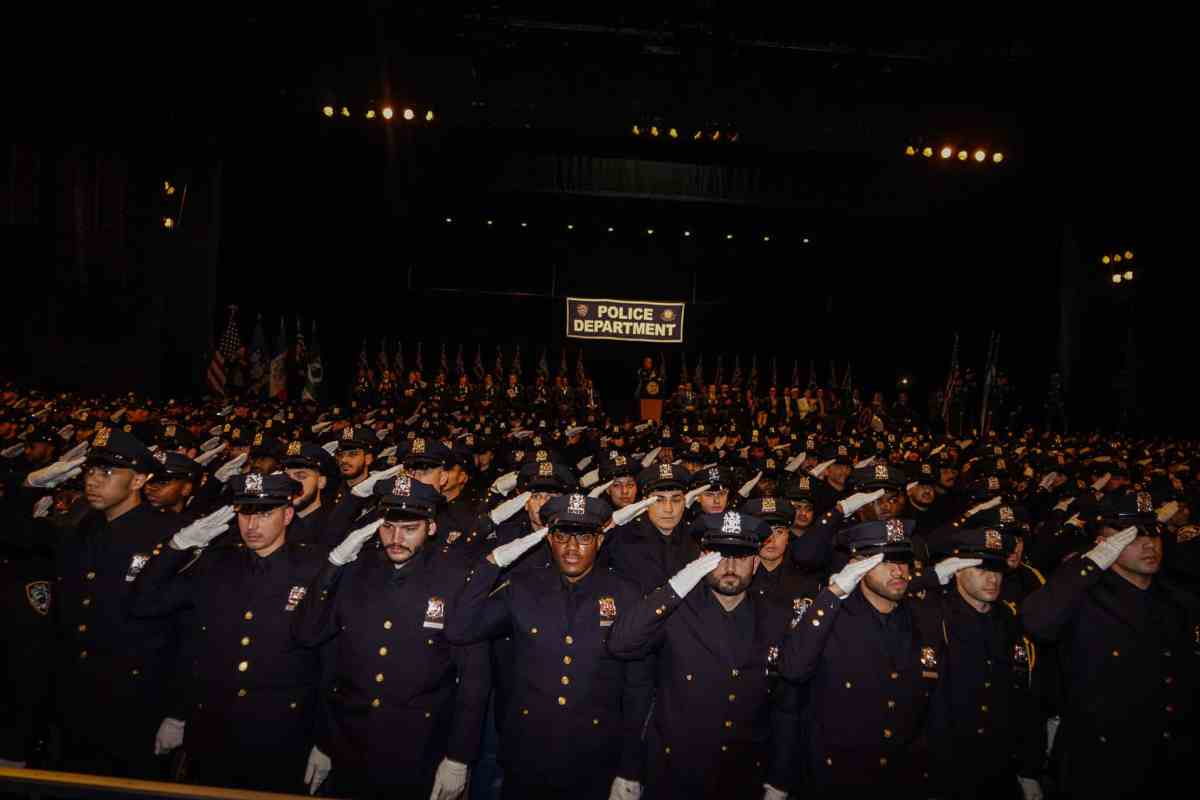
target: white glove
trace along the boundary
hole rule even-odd
[[[398,464],[397,465],[377,472],[372,472],[359,483],[354,486],[351,490],[352,494],[357,497],[362,498],[370,497],[373,491],[373,488],[379,481],[391,478],[398,474],[402,469],[402,465]]]
[[[1102,539],[1099,543],[1086,553],[1085,557],[1089,558],[1101,568],[1107,570],[1115,563],[1126,546],[1137,538],[1138,532],[1136,526],[1131,526],[1112,536]]]
[[[711,484],[706,483],[686,493],[685,498],[685,507],[690,507],[698,497],[701,494],[707,491],[711,486]]]
[[[933,449],[929,452],[928,457],[931,458],[939,453],[944,450],[946,445],[943,444]]]
[[[1156,513],[1157,518],[1160,523],[1165,523],[1175,516],[1179,509],[1179,504],[1175,501],[1170,501],[1158,509]]]
[[[207,465],[215,459],[217,455],[224,451],[227,445],[225,443],[221,443],[214,448],[200,454],[194,459],[198,464]]]
[[[860,582],[864,576],[883,561],[883,554],[879,553],[869,558],[859,561],[850,562],[839,572],[832,576],[830,583],[835,595],[841,592],[840,597],[848,596]]]
[[[0,456],[11,459],[20,456],[24,451],[25,446],[24,443],[18,443],[7,448],[0,452]]]
[[[618,526],[626,524],[641,514],[651,505],[657,501],[657,497],[652,495],[651,496],[637,502],[616,510],[613,514],[613,525]]]
[[[332,767],[331,759],[315,746],[311,749],[308,759],[304,782],[308,786],[310,795],[315,794],[330,772]]]
[[[498,566],[503,568],[513,563],[526,552],[541,542],[548,533],[548,527],[541,527],[533,532],[510,542],[496,547],[491,553],[491,560]]]
[[[1055,481],[1056,473],[1054,472],[1050,472],[1039,481],[1039,488],[1048,491],[1052,489]]]
[[[118,423],[122,418],[125,414],[127,409],[123,407],[114,412],[110,417],[110,421],[113,423]]]
[[[393,445],[380,451],[378,455],[378,459],[381,460],[389,458],[397,453],[398,449],[397,445]]]
[[[591,470],[583,475],[580,479],[580,484],[582,488],[587,488],[592,486],[599,480],[600,474],[599,468]]]
[[[829,467],[835,463],[836,459],[831,459],[827,461],[817,464],[810,472],[811,477],[820,477]]]
[[[620,777],[615,777],[610,790],[609,800],[640,800],[642,792],[642,787],[640,783],[634,781],[630,781]]]
[[[50,494],[39,499],[34,505],[32,515],[34,519],[47,517],[49,512],[53,504],[54,498]]]
[[[209,429],[210,436],[218,436],[222,433],[223,429],[223,425],[219,424]]]
[[[380,518],[368,524],[351,532],[342,542],[330,551],[328,558],[329,562],[337,566],[343,566],[355,560],[366,541],[372,537],[383,523],[384,519]]]
[[[873,492],[862,492],[854,494],[843,500],[839,501],[838,506],[841,510],[843,514],[847,518],[863,507],[875,501],[884,496],[885,492],[882,488]]]
[[[79,474],[85,459],[80,458],[69,461],[58,461],[43,468],[30,473],[26,480],[27,485],[38,488],[53,488]]]
[[[963,569],[978,566],[982,563],[982,559],[974,558],[968,558],[950,557],[936,564],[934,568],[940,585],[947,585],[953,576],[955,574]]]
[[[576,468],[579,470],[583,470],[587,468],[594,460],[594,456],[589,455],[577,462]]]
[[[611,480],[598,485],[589,492],[589,497],[595,498],[599,498],[604,492],[614,482]],[[581,479],[581,484],[586,488],[587,483],[585,485]]]
[[[788,794],[787,792],[776,788],[768,784],[763,784],[764,793],[763,794],[763,800],[787,800]]]
[[[564,435],[570,437],[582,433],[587,430],[587,426],[570,426],[565,430]]]
[[[1043,800],[1044,795],[1040,785],[1036,780],[1022,777],[1017,778],[1024,800]]]
[[[853,467],[855,469],[861,469],[870,466],[874,464],[876,460],[875,455],[854,464]]]
[[[63,454],[60,460],[65,461],[71,461],[84,458],[90,448],[90,443],[84,440]]]
[[[523,508],[531,496],[531,492],[527,491],[496,506],[488,515],[494,524],[498,525],[506,521]]]
[[[515,487],[517,482],[517,471],[512,471],[499,476],[493,483],[489,489],[499,494],[507,496]]]
[[[738,491],[741,496],[747,499],[753,489],[761,479],[763,473],[760,469],[755,476],[744,484]]]
[[[436,770],[435,779],[429,800],[458,800],[465,792],[467,785],[469,769],[467,765],[452,760],[444,757]]]
[[[235,512],[232,506],[225,506],[199,519],[175,533],[170,540],[170,545],[173,549],[182,550],[199,547],[204,548],[214,539],[228,528],[228,524],[235,517]]]
[[[1053,507],[1053,510],[1057,511],[1061,511],[1065,512],[1068,508],[1074,501],[1076,498],[1073,497],[1062,500]]]
[[[1101,492],[1111,479],[1111,473],[1106,473],[1092,485],[1093,491]]]
[[[1047,739],[1046,753],[1048,757],[1052,752],[1055,739],[1062,718],[1058,716],[1054,716],[1047,719],[1046,725]]]
[[[66,441],[69,441],[73,436],[76,429],[73,424],[66,424],[56,432],[60,437]]]
[[[647,468],[653,464],[658,455],[661,450],[661,447],[655,447],[644,456],[641,461],[642,467]]]
[[[168,717],[163,719],[156,734],[154,748],[155,756],[166,754],[182,745],[184,736],[186,722],[173,718]]]
[[[327,442],[321,446],[328,454],[333,455],[338,448],[338,440]]]
[[[247,460],[249,453],[242,453],[224,464],[214,472],[214,477],[219,481],[223,483],[227,482],[232,476],[239,473],[242,466]]]
[[[311,428],[311,432],[318,434],[322,433],[327,430],[332,426],[332,422],[327,421],[314,424]]]
[[[1001,497],[996,497],[970,508],[965,512],[964,517],[970,517],[985,510],[988,510],[1001,504]]]
[[[689,563],[667,582],[678,597],[683,598],[708,574],[714,570],[723,558],[719,552],[710,552],[703,555]]]
[[[720,450],[726,442],[727,436],[720,436],[714,441],[712,446],[714,450]]]
[[[784,470],[788,472],[793,472],[797,471],[807,458],[807,452],[801,452],[787,461],[785,465]]]

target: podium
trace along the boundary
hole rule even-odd
[[[662,392],[664,387],[657,373],[651,371],[640,375],[641,393],[639,399],[640,409],[640,417],[642,421],[653,420],[657,422],[661,422],[663,410]]]
[[[640,417],[642,421],[653,420],[657,422],[661,422],[663,409],[663,401],[660,399],[646,399],[644,398],[640,400]]]

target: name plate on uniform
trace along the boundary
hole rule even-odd
[[[566,335],[570,338],[662,343],[682,343],[685,303],[575,298],[567,297]]]

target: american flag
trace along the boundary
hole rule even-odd
[[[207,372],[207,384],[216,393],[224,396],[226,392],[226,376],[224,364],[235,359],[242,345],[236,321],[237,306],[229,306],[230,312],[227,325],[218,347],[214,351]]]

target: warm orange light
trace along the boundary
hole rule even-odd
[[[941,158],[948,159],[952,157],[953,153],[953,149],[949,146],[945,146],[941,149],[940,154]]]
[[[908,156],[915,156],[916,152],[915,148],[911,145],[907,145],[905,149],[905,154]]]
[[[1134,256],[1132,252],[1127,250],[1126,252],[1125,250],[1124,256],[1126,260],[1133,260]]]
[[[650,131],[651,136],[655,137],[659,137],[659,130],[657,126],[651,126]]]
[[[1122,277],[1120,273],[1114,273],[1112,276],[1112,281],[1115,285],[1121,283]]]
[[[350,112],[347,107],[343,106],[340,110],[341,115],[344,117],[350,117]]]
[[[1114,254],[1112,258],[1113,262],[1116,263],[1121,263],[1123,259],[1121,255],[1119,254]]]
[[[382,110],[382,116],[387,120],[391,120],[394,115],[394,109],[389,106],[385,106]]]
[[[702,131],[696,131],[692,138],[697,141],[701,139],[702,137]]]

